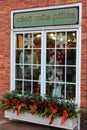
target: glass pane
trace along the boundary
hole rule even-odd
[[[31,92],[31,82],[29,81],[24,81],[24,91],[28,91]]]
[[[66,78],[67,82],[74,82],[75,84],[76,80],[76,68],[74,67],[67,67],[66,72],[66,76],[67,80]]]
[[[55,50],[53,49],[49,49],[48,51],[48,48],[46,54],[47,54],[46,58],[47,56],[47,64],[55,64]]]
[[[23,77],[23,69],[22,71],[23,67],[24,66],[16,65],[15,70],[16,68],[16,72],[15,76],[16,74],[16,79],[22,79]]]
[[[37,51],[39,50],[33,50],[33,55],[32,53],[33,57],[32,56],[33,60],[33,64],[39,64],[40,54],[38,58]]]
[[[75,87],[76,89],[75,85],[67,84],[66,87],[66,98],[69,99],[75,99],[75,92],[76,91]]]
[[[16,63],[21,63],[22,65],[23,61],[23,51],[21,50],[16,50]]]
[[[32,58],[32,51],[30,50],[25,50],[24,53],[24,64],[31,64],[33,59]]]
[[[55,83],[52,91],[52,96],[55,96],[60,98],[64,98],[64,85],[62,84],[57,83],[56,85]]]
[[[38,82],[33,82],[33,93],[40,93],[40,88],[41,88],[39,84],[38,86]]]
[[[67,47],[70,48],[75,48],[76,46],[77,39],[76,38],[76,32],[75,31],[73,32],[67,32]]]
[[[24,36],[24,48],[32,48],[33,46],[32,38],[32,34],[30,33],[26,33]]]
[[[29,65],[25,65],[24,68],[24,79],[31,79],[32,74],[31,71],[31,66]]]
[[[16,48],[23,48],[23,34],[17,34],[16,37]]]
[[[33,44],[34,44],[33,48],[41,48],[41,33],[34,33],[33,36]]]
[[[46,69],[46,80],[49,81],[54,81],[55,79],[55,71],[53,66],[47,66]]]
[[[52,92],[54,87],[54,84],[52,83],[46,83],[46,95],[52,96]]]
[[[15,90],[19,93],[21,94],[22,92],[22,88],[23,84],[22,86],[23,82],[21,81],[16,81],[15,84]]]
[[[39,80],[39,76],[41,73],[41,68],[38,66],[32,66],[33,68],[33,80]]]
[[[57,48],[56,53],[56,64],[59,65],[64,65],[65,63],[65,50],[61,49],[63,50],[58,50]]]
[[[67,65],[76,65],[76,50],[74,49],[70,50],[69,48],[67,51]]]
[[[64,67],[56,67],[56,82],[63,82],[65,79]]]
[[[56,48],[64,48],[65,46],[66,39],[65,34],[65,32],[60,32],[56,33]]]
[[[47,48],[55,48],[55,33],[51,32],[52,33],[47,33]]]

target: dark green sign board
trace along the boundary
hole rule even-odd
[[[13,28],[22,28],[33,27],[48,26],[64,25],[77,24],[79,23],[79,7],[70,7],[68,8],[63,8],[44,10],[33,11],[27,12],[14,13],[13,18]]]

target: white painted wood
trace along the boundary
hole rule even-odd
[[[50,119],[50,117],[42,117],[34,114],[33,116],[31,113],[24,112],[26,113],[20,113],[18,116],[15,111],[15,113],[14,113],[10,110],[6,110],[5,113],[5,117],[7,118],[23,121],[30,122],[38,124],[45,125],[59,128],[63,128],[69,130],[73,130],[77,125],[77,118],[73,119],[71,119],[71,118],[66,120],[64,124],[65,125],[61,125],[61,119],[62,117],[55,118],[52,124],[50,125],[49,125]]]

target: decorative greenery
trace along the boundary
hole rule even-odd
[[[62,116],[60,117],[62,117],[61,124],[65,124],[64,123],[67,118],[75,118],[77,117],[80,110],[77,111],[77,104],[72,100],[59,99],[55,97],[54,98],[52,97],[43,97],[38,94],[28,94],[20,95],[15,91],[13,91],[9,93],[3,95],[1,101],[0,105],[0,109],[5,110],[3,111],[8,110],[10,109],[14,111],[12,112],[17,112],[17,116],[18,115],[22,112],[27,112],[33,114],[38,114],[40,116],[50,117],[50,121],[49,124],[53,124],[52,123],[54,119],[54,118]]]

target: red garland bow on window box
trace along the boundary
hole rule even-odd
[[[40,116],[46,117],[50,117],[49,125],[50,124],[52,124],[55,118],[59,116],[60,117],[62,117],[61,121],[61,125],[64,124],[65,120],[68,118],[72,118],[72,117],[76,118],[77,117],[79,112],[81,111],[79,109],[77,112],[77,104],[72,100],[59,99],[55,97],[50,98],[48,97],[43,97],[38,94],[23,95],[19,95],[15,92],[14,91],[7,94],[4,94],[1,100],[0,107],[0,109],[5,110],[3,111],[11,109],[14,113],[16,111],[18,116],[21,112],[28,112],[32,114],[38,114]]]

